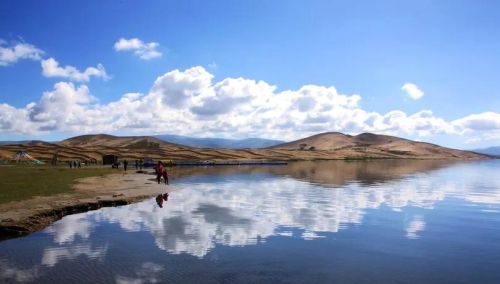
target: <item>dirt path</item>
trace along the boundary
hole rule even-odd
[[[113,174],[101,177],[90,177],[77,180],[72,193],[59,194],[51,196],[35,197],[28,200],[0,204],[0,240],[18,237],[40,230],[67,215],[94,210],[105,207],[124,205],[146,199],[161,193],[170,192],[172,188],[163,184],[157,184],[154,176],[150,174],[129,172],[127,173]]]

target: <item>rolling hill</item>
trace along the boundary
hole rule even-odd
[[[185,146],[167,142],[164,141],[155,137],[145,136],[129,136],[123,137],[115,136],[104,134],[99,134],[95,135],[85,135],[73,137],[62,141],[57,144],[69,147],[95,147],[104,146],[108,147],[131,148],[136,148],[153,149],[163,147],[176,147],[185,148]]]
[[[393,136],[372,134],[373,133],[364,133],[353,136],[335,132],[328,132],[319,134],[302,139],[270,147],[274,149],[301,150],[311,150],[315,151],[319,150],[335,152],[351,152],[351,156],[357,153],[362,153],[367,156],[375,157],[384,156],[400,156],[420,158],[430,158],[434,157],[449,158],[473,158],[481,155],[471,152],[448,148],[429,143],[414,141]]]
[[[137,136],[121,137],[104,134],[78,136],[55,143],[38,141],[22,144],[0,145],[0,159],[8,159],[18,151],[26,151],[35,158],[49,162],[57,152],[60,161],[94,159],[101,160],[102,156],[108,154],[116,155],[123,159],[142,159],[147,156],[156,159],[182,161],[204,161],[208,160],[212,161],[233,160],[243,161],[282,160],[286,161],[295,160],[359,159],[378,159],[382,158],[403,159],[484,159],[489,157],[476,153],[447,148],[428,143],[419,142],[391,136],[366,133],[354,136],[331,132],[316,135],[295,141],[258,149],[252,148],[235,149],[221,148],[201,148],[166,142],[156,137],[144,136]]]

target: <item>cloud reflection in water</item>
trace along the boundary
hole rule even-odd
[[[433,174],[417,173],[408,170],[395,177],[379,179],[372,173],[369,185],[365,182],[346,180],[344,185],[325,189],[318,178],[327,167],[322,167],[313,171],[315,185],[307,181],[307,174],[301,173],[301,180],[294,179],[294,173],[267,175],[257,171],[249,175],[235,175],[235,173],[225,173],[221,175],[212,175],[206,181],[201,178],[193,182],[180,183],[175,187],[179,189],[172,193],[168,202],[161,209],[152,200],[116,208],[108,208],[71,218],[65,218],[46,231],[53,233],[57,242],[73,240],[76,235],[85,238],[99,222],[118,223],[122,229],[129,232],[148,231],[153,235],[157,247],[173,254],[185,253],[202,258],[217,244],[229,246],[239,246],[252,245],[273,235],[292,236],[290,232],[283,232],[282,228],[293,228],[305,231],[299,237],[305,240],[321,237],[321,233],[334,233],[347,226],[361,224],[367,209],[375,209],[385,205],[396,211],[408,206],[431,209],[448,195],[455,196],[471,201],[499,203],[500,199],[497,192],[474,199],[469,191],[481,176],[476,173],[458,178],[446,178],[447,170],[439,171]],[[403,231],[408,239],[417,239],[425,229],[424,216],[420,215],[414,217]],[[377,165],[367,168],[365,163],[361,171],[376,172]],[[438,168],[443,165],[429,162],[430,169]],[[349,170],[355,176],[363,176],[363,172]],[[422,170],[422,162],[419,162],[418,171]],[[281,172],[287,168],[275,168]],[[381,171],[386,171],[388,167],[382,167]],[[327,184],[331,187],[332,181],[328,180]]]

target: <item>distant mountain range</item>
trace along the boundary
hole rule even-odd
[[[250,138],[237,140],[235,139],[213,138],[197,138],[185,136],[177,135],[158,135],[154,136],[151,136],[167,142],[193,147],[204,148],[230,148],[234,149],[249,148],[264,148],[274,146],[280,144],[285,143],[285,141],[275,140],[256,138]]]
[[[500,146],[495,146],[497,147],[491,147],[487,148],[477,149],[471,150],[471,151],[483,154],[491,155],[496,156],[500,156]]]
[[[34,140],[22,140],[20,141],[0,141],[0,145],[19,144],[24,144],[32,142]]]

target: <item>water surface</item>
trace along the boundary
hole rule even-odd
[[[500,160],[471,162],[414,161],[332,162],[298,162],[286,166],[183,168],[172,169],[172,183],[176,189],[160,207],[154,198],[135,204],[68,216],[42,231],[22,238],[0,242],[0,282],[34,282],[153,283],[157,282],[186,283],[194,282],[205,283],[417,283],[500,283]]]

